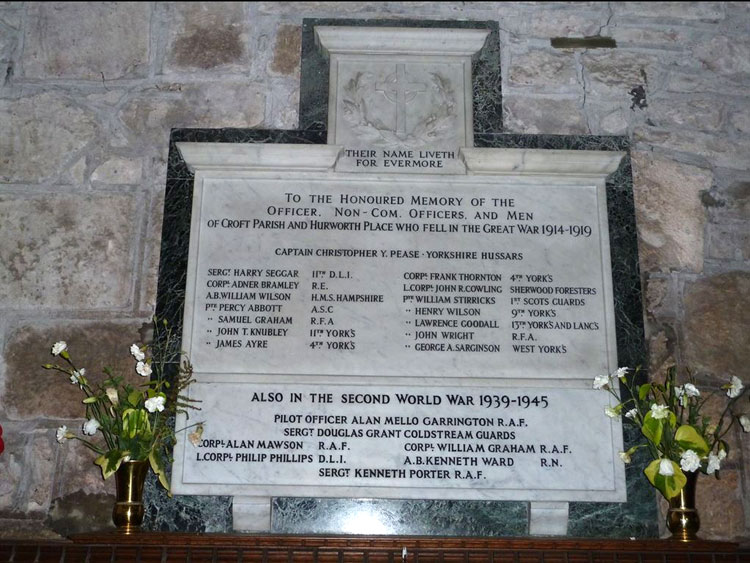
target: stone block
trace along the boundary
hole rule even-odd
[[[648,349],[649,347],[648,366],[649,372],[653,378],[658,380],[663,381],[670,366],[675,364],[673,352],[674,344],[674,340],[669,338],[667,331],[662,330],[652,334],[649,338]]]
[[[112,158],[103,163],[95,169],[91,177],[91,181],[109,184],[136,184],[140,182],[142,177],[142,163],[141,159],[118,158]]]
[[[586,120],[579,101],[575,99],[531,98],[517,94],[504,94],[503,99],[503,124],[509,132],[533,134],[586,134],[588,130]]]
[[[10,61],[18,45],[19,40],[20,12],[12,11],[10,12],[0,12],[0,61]]]
[[[750,324],[750,308],[736,306],[750,301],[750,272],[730,272],[687,283],[684,290],[684,319],[682,343],[683,355],[687,365],[725,381],[732,375],[746,378],[747,368],[750,363],[750,349],[747,345],[747,328]]]
[[[69,78],[102,81],[124,78],[145,77],[148,73],[151,7],[148,3],[39,2],[30,4],[27,20],[22,68],[24,78]]]
[[[0,255],[0,308],[29,308],[42,307],[53,310],[75,308],[90,309],[125,307],[131,303],[133,245],[138,238],[139,228],[135,196],[126,194],[69,193],[65,194],[0,195],[0,222],[3,226],[4,239]]]
[[[41,516],[35,519],[22,519],[0,518],[0,539],[19,540],[37,542],[45,540],[58,541],[67,539],[55,532],[44,526],[44,522]]]
[[[294,75],[299,73],[301,57],[301,27],[294,25],[285,24],[280,26],[277,31],[273,54],[273,59],[269,65],[269,69],[273,74],[288,75]]]
[[[589,50],[581,55],[586,92],[595,96],[615,96],[620,98],[629,97],[629,91],[639,85],[652,87],[661,81],[660,75],[664,73],[657,57],[640,52],[633,52],[614,49],[616,50]]]
[[[290,91],[276,84],[272,95],[273,99],[273,111],[269,112],[271,116],[272,122],[267,125],[271,128],[280,129],[294,129],[298,127],[299,123],[299,89],[295,88]]]
[[[150,89],[134,95],[124,106],[120,114],[121,119],[135,137],[148,139],[151,143],[164,149],[167,153],[170,128],[196,128],[203,127],[220,128],[227,127],[248,128],[257,127],[264,122],[266,102],[262,87],[242,82],[221,81],[209,83],[173,86],[172,91],[162,91],[158,89]]]
[[[160,188],[151,198],[150,214],[145,241],[144,265],[140,278],[141,282],[140,289],[140,311],[155,311],[156,307],[162,228],[164,205],[164,189]]]
[[[111,531],[115,529],[112,519],[112,513],[115,502],[115,495],[89,494],[79,491],[71,494],[53,499],[44,524],[65,538],[73,534],[83,533]]]
[[[9,132],[0,136],[0,182],[39,182],[55,176],[74,155],[88,145],[95,137],[98,127],[94,114],[77,106],[71,98],[54,92],[47,92],[18,99],[0,99],[0,131]]]
[[[663,49],[683,50],[686,45],[692,44],[696,41],[697,31],[693,29],[677,25],[662,25],[654,27],[646,27],[640,22],[627,25],[617,25],[606,28],[606,33],[616,41],[619,47],[645,47]]]
[[[334,15],[358,13],[376,13],[380,16],[385,15],[391,11],[390,7],[381,3],[377,4],[370,2],[347,2],[325,1],[317,2],[312,1],[308,2],[281,3],[277,2],[256,2],[257,9],[261,14],[278,15],[289,15],[307,17],[319,17],[329,15]],[[412,4],[430,4],[434,8],[434,2],[416,2]]]
[[[84,446],[79,440],[66,440],[59,448],[58,477],[53,496],[58,500],[70,497],[71,495],[82,494],[96,496],[112,497],[115,493],[115,483],[114,478],[104,479],[100,467],[94,464],[94,460],[98,455]],[[69,430],[81,436],[81,424],[74,427],[69,425]],[[134,382],[141,385],[143,380]],[[58,386],[63,382],[57,381]]]
[[[577,85],[576,68],[576,63],[573,53],[569,51],[561,51],[536,49],[525,53],[511,54],[510,61],[510,68],[503,71],[507,73],[509,84],[516,86],[530,86],[542,90],[557,93],[561,90],[568,90]]]
[[[30,431],[22,425],[3,421],[3,439],[7,447],[0,457],[0,470],[3,477],[0,481],[0,518],[31,518],[43,516],[49,505],[52,490],[58,451],[54,442],[54,431]]]
[[[60,183],[64,185],[82,185],[86,179],[86,171],[87,167],[86,162],[86,157],[84,155],[69,167],[60,177]]]
[[[734,130],[741,133],[750,134],[750,110],[748,107],[747,103],[737,106],[737,108],[730,112],[729,122]]]
[[[724,104],[714,99],[677,100],[673,98],[653,98],[648,101],[650,119],[659,126],[665,128],[675,128],[693,129],[705,131],[717,131],[721,126]]]
[[[721,540],[734,539],[742,536],[745,530],[745,520],[742,500],[741,471],[724,469],[720,473],[720,478],[716,480],[715,476],[699,475],[696,493],[696,504],[701,521],[699,536],[707,540]]]
[[[644,143],[697,156],[704,163],[708,166],[740,170],[747,170],[747,157],[750,152],[750,139],[737,138],[730,139],[721,134],[682,130],[659,130],[652,128],[640,128],[634,131],[634,140],[638,143]]]
[[[692,50],[695,58],[706,68],[719,74],[734,74],[750,72],[750,41],[745,37],[738,37],[719,34],[706,41],[701,42],[694,46]]]
[[[596,35],[607,22],[608,13],[605,9],[595,10],[587,10],[581,11],[575,4],[563,9],[538,10],[528,16],[528,24],[523,32],[529,36],[548,39],[555,37],[583,37]]]
[[[703,236],[705,220],[705,212],[701,199],[701,192],[711,188],[712,175],[707,171],[697,167],[680,163],[647,152],[633,152],[634,195],[637,227],[639,235],[641,269],[650,272],[677,270],[701,272],[703,268]]]
[[[708,230],[708,257],[719,260],[740,261],[750,260],[750,222],[724,221],[720,224],[710,224]]]
[[[747,96],[747,88],[742,79],[733,75],[719,75],[704,69],[697,70],[691,69],[682,69],[672,67],[665,82],[665,91],[676,93],[697,93],[704,94],[710,98],[715,98],[717,91],[724,95],[741,96]]]
[[[731,182],[726,191],[728,208],[727,211],[733,215],[744,220],[750,219],[750,176],[744,175],[749,179],[742,179]]]
[[[687,20],[698,20],[717,21],[723,19],[725,15],[725,7],[719,2],[694,2],[690,3],[680,2],[625,2],[612,5],[615,16],[637,16],[641,18],[665,18]]]
[[[49,507],[58,452],[58,445],[55,440],[55,430],[49,430],[36,433],[31,437],[31,449],[24,468],[24,473],[30,474],[30,479],[27,484],[27,498],[25,504],[18,506],[24,514],[45,513]]]
[[[675,318],[677,315],[677,290],[675,280],[671,277],[661,277],[647,276],[645,284],[645,307],[648,314],[655,319]]]
[[[633,114],[627,110],[619,108],[606,114],[599,119],[599,130],[597,133],[612,135],[626,135],[629,125],[628,118],[632,118]],[[587,104],[586,109],[589,115],[600,113],[596,104]],[[602,111],[606,111],[612,107],[608,105],[606,108],[602,108]]]
[[[8,517],[14,515],[18,512],[18,506],[25,495],[25,485],[23,481],[25,476],[24,467],[27,457],[26,452],[30,437],[28,433],[22,431],[21,425],[12,423],[2,420],[3,432],[3,439],[5,446],[5,450],[0,456],[0,474],[2,478],[0,482],[0,517]],[[7,417],[7,413],[3,413],[3,418]]]
[[[63,364],[64,360],[52,356],[50,352],[53,343],[60,340],[67,341],[69,352],[77,368],[85,368],[85,375],[93,385],[107,378],[102,371],[104,367],[110,367],[117,374],[134,384],[142,384],[145,379],[135,372],[135,362],[129,352],[130,344],[139,343],[139,331],[142,321],[117,324],[100,322],[66,323],[42,326],[23,326],[15,330],[10,336],[4,350],[5,368],[5,387],[2,394],[7,416],[13,419],[47,418],[80,419],[81,424],[85,416],[85,407],[81,402],[84,396],[78,386],[71,383],[64,373],[42,369],[42,364],[53,363]],[[69,425],[71,432],[80,430]]]
[[[249,56],[247,46],[247,19],[244,14],[243,2],[179,2],[163,4],[164,18],[168,24],[167,56],[165,66],[166,71],[189,69],[197,69],[206,70],[218,68],[223,69],[249,67]]]

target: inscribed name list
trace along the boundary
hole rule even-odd
[[[555,185],[480,177],[451,178],[421,177],[395,178],[385,183],[349,175],[292,175],[281,180],[272,177],[247,179],[213,177],[204,179],[199,196],[199,236],[195,237],[185,316],[188,351],[198,373],[385,376],[582,378],[607,371],[611,295],[607,295],[609,258],[601,237],[606,235],[606,219],[600,216],[599,190],[593,185]]]
[[[330,385],[224,384],[220,393],[213,384],[197,383],[195,394],[212,415],[201,441],[184,446],[182,486],[190,487],[212,482],[217,493],[244,485],[243,494],[296,494],[298,487],[315,487],[316,495],[341,495],[341,488],[356,487],[360,494],[402,498],[430,498],[429,489],[442,489],[441,498],[495,498],[499,490],[506,499],[552,494],[560,489],[575,497],[574,491],[597,491],[604,497],[615,495],[613,423],[602,421],[596,433],[577,431],[579,423],[567,414],[574,403],[580,420],[599,420],[607,401],[607,394],[583,389],[435,387]]]

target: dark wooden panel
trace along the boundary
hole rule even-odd
[[[733,543],[704,541],[683,543],[666,540],[626,540],[519,538],[442,538],[428,537],[313,536],[150,533],[146,532],[128,536],[115,533],[74,535],[68,542],[49,542],[7,541],[0,544],[0,562],[79,563],[118,562],[201,563],[293,563],[520,563],[750,563],[750,547],[742,547]],[[406,558],[401,558],[406,547]]]

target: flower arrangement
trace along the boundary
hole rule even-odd
[[[750,418],[745,414],[734,414],[733,406],[744,394],[746,389],[741,380],[735,376],[731,377],[730,382],[722,387],[729,399],[717,422],[713,422],[701,412],[712,393],[705,394],[696,387],[693,375],[688,372],[688,382],[678,386],[676,380],[677,367],[672,366],[668,369],[664,383],[653,382],[637,384],[639,369],[619,368],[614,374],[596,376],[592,387],[609,391],[619,402],[615,407],[605,407],[605,414],[611,418],[624,417],[625,421],[638,427],[646,441],[618,454],[625,463],[630,463],[632,455],[640,448],[647,448],[653,461],[643,470],[651,484],[668,500],[678,495],[687,482],[686,472],[700,471],[717,477],[721,462],[729,454],[729,446],[723,438],[737,420],[745,432],[750,431]],[[618,379],[628,392],[627,398],[622,401]]]
[[[125,381],[123,376],[114,374],[110,368],[104,368],[105,379],[94,387],[87,377],[85,368],[76,366],[64,341],[58,341],[52,346],[51,354],[65,360],[65,365],[45,364],[43,368],[60,372],[68,376],[70,383],[78,386],[84,395],[86,421],[82,426],[83,437],[72,432],[64,425],[57,428],[56,439],[61,443],[68,439],[77,439],[99,456],[93,462],[99,466],[105,479],[114,474],[123,462],[148,460],[152,469],[166,490],[170,490],[164,463],[170,459],[171,448],[175,442],[175,431],[173,427],[173,416],[178,413],[187,413],[187,409],[195,409],[194,401],[182,394],[193,381],[191,362],[182,358],[182,353],[175,349],[175,339],[165,320],[158,323],[155,317],[154,339],[151,345],[132,345],[129,350],[135,361],[135,370],[144,380],[144,384],[135,386]],[[191,425],[202,429],[201,423]]]

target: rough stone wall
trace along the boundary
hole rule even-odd
[[[0,459],[0,536],[51,536],[100,527],[109,519],[113,482],[103,482],[84,448],[55,444],[55,427],[80,425],[80,398],[59,378],[40,369],[54,340],[65,338],[91,373],[107,364],[129,366],[126,350],[154,309],[169,129],[195,127],[296,128],[299,94],[300,26],[304,17],[465,19],[499,21],[506,130],[521,133],[628,135],[633,143],[634,184],[647,333],[654,372],[675,361],[696,371],[704,384],[718,386],[732,373],[750,383],[750,131],[750,5],[742,2],[545,2],[53,3],[0,2],[0,417],[6,448]],[[732,433],[733,450],[718,481],[703,476],[698,486],[703,538],[734,539],[750,536],[750,438]],[[552,48],[551,37],[613,37],[617,48]]]

